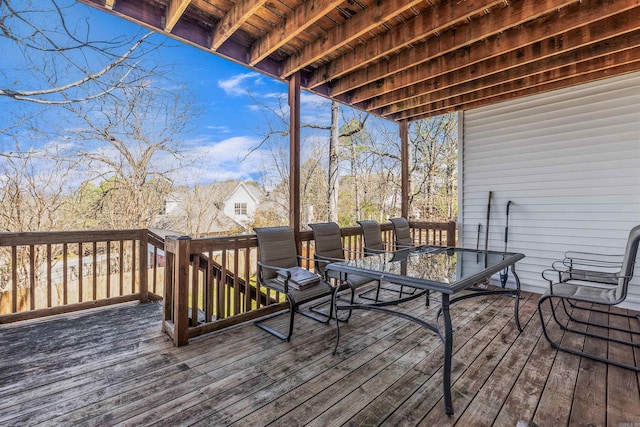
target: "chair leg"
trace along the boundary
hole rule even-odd
[[[634,347],[640,347],[640,343],[616,339],[601,335],[591,333],[574,329],[562,324],[557,317],[555,308],[551,300],[555,296],[551,295],[544,295],[538,302],[538,311],[544,336],[551,346],[554,349],[608,364],[635,371],[640,373],[640,367],[623,363],[610,359],[605,358],[589,353],[564,346],[552,340],[548,333],[542,312],[542,306],[545,301],[549,299],[549,304],[551,308],[552,315],[551,319],[563,330],[570,333],[575,333],[590,337],[618,343]],[[566,306],[564,306],[564,298],[560,298],[563,304],[563,307],[566,311]],[[628,332],[638,334],[638,332],[629,330]],[[610,326],[605,327],[612,329]],[[571,322],[570,318],[567,322]]]
[[[380,284],[374,289],[370,289],[360,293],[358,296],[360,298],[376,302],[379,302],[380,292],[381,289],[391,292],[398,293],[401,300],[403,295],[404,294],[414,295],[418,291],[414,288],[410,291],[405,291],[403,285],[401,285],[400,290],[393,288],[385,287]],[[371,292],[375,292],[375,298],[368,296]]]
[[[280,316],[285,313],[276,313],[261,320],[254,322],[254,325],[267,332],[275,336],[284,341],[290,341],[293,330],[293,318],[295,311],[289,308],[288,312],[290,313],[289,329],[286,335],[265,324],[264,322],[269,319]]]
[[[281,315],[285,313],[276,313],[261,320],[254,322],[254,325],[279,338],[284,341],[290,341],[293,332],[295,311],[297,311],[297,307],[294,300],[288,293],[286,296],[289,303],[289,327],[288,331],[286,335],[264,324],[264,321]]]

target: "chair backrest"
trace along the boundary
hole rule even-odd
[[[333,222],[324,223],[308,224],[312,228],[315,244],[315,254],[322,256],[331,258],[344,259],[344,252],[342,244],[341,232],[339,226]]]
[[[322,223],[308,224],[312,229],[315,243],[314,256],[317,256],[338,259],[344,259],[344,254],[343,245],[340,228],[335,222],[328,222],[326,223]],[[323,272],[327,262],[318,261],[316,257],[316,269]]]
[[[282,227],[274,227],[254,228],[258,241],[258,251],[259,259],[262,263],[282,268],[289,268],[298,266],[298,259],[294,233],[292,229],[286,225]],[[265,268],[262,273],[264,279],[270,279],[277,275],[276,270]]]
[[[634,274],[634,270],[640,242],[640,225],[637,225],[630,231],[623,259],[620,275],[623,276],[619,281],[618,289],[616,291],[616,296],[620,302],[625,299],[627,294],[628,285]]]
[[[409,223],[407,219],[403,217],[397,218],[391,218],[390,220],[394,228],[395,242],[397,247],[402,247],[413,246],[414,244],[413,238],[411,236]]]
[[[373,254],[384,251],[384,244],[382,240],[381,231],[379,224],[374,220],[365,220],[356,222],[361,226],[363,232],[364,244],[364,252],[367,254]]]

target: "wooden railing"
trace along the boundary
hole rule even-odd
[[[0,233],[0,323],[16,321],[135,300],[146,301],[150,298],[159,298],[164,280],[158,260],[163,256],[157,252],[165,247],[162,239],[146,230],[113,230],[109,231],[34,232],[24,233]],[[150,296],[148,274],[150,269],[153,287]]]
[[[256,283],[257,241],[255,235],[245,235],[196,239],[185,237],[164,237],[148,230],[117,230],[111,231],[34,232],[26,233],[0,233],[0,324],[135,300],[144,301],[164,297],[163,329],[173,338],[176,345],[186,344],[189,338],[256,318],[286,308],[285,296],[262,288]],[[455,223],[435,223],[411,222],[415,244],[455,245]],[[363,247],[360,227],[346,227],[341,229],[344,247],[352,253],[361,252]],[[313,258],[314,244],[311,231],[302,231],[299,235],[302,255]],[[391,223],[381,224],[384,240],[390,244],[394,238]],[[312,269],[312,263],[304,263],[304,267]]]
[[[285,296],[260,287],[256,282],[257,240],[254,234],[225,237],[199,238],[168,236],[165,243],[166,253],[165,297],[164,301],[163,328],[178,346],[187,344],[189,338],[251,320],[286,308]],[[428,244],[455,247],[456,227],[454,222],[444,223],[410,222],[415,244]],[[344,247],[352,253],[361,252],[363,245],[360,227],[346,227],[341,229]],[[312,232],[302,230],[299,234],[302,255],[311,259],[314,251]],[[390,223],[381,224],[383,240],[390,244],[394,241],[393,229]],[[311,261],[302,265],[312,270]]]

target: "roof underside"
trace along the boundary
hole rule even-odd
[[[640,0],[499,0],[414,1],[408,0],[79,0],[277,78],[286,79],[299,70],[302,88],[391,120],[412,120],[475,107],[640,70]]]

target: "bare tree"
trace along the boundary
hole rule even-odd
[[[65,156],[58,145],[52,144],[37,148],[32,146],[22,146],[17,141],[13,150],[0,153],[0,203],[3,207],[0,211],[0,229],[9,232],[42,231],[61,229],[65,227],[68,219],[61,213],[68,193],[68,180],[72,177],[74,169],[77,163],[73,157]]]
[[[457,214],[457,117],[454,113],[413,122],[409,129],[410,150],[412,154],[410,167],[411,185],[409,196],[409,202],[411,215],[425,220],[453,220]],[[376,129],[381,137],[380,141],[375,141],[372,150],[381,161],[390,160],[394,163],[389,167],[398,172],[388,176],[394,182],[395,190],[394,194],[399,202],[400,180],[399,172],[400,164],[400,144],[396,128],[390,131],[385,129]],[[399,206],[397,206],[395,215],[399,213]]]
[[[0,3],[0,41],[7,51],[12,51],[12,68],[2,68],[3,82],[11,82],[10,86],[0,88],[0,95],[15,100],[46,105],[60,105],[85,101],[101,97],[119,88],[125,87],[148,73],[132,73],[133,70],[142,70],[140,58],[154,48],[148,41],[152,33],[138,34],[132,37],[118,37],[111,40],[96,40],[91,38],[88,20],[76,19],[70,21],[67,17],[72,12],[79,12],[84,6],[69,0],[28,1],[4,0]]]
[[[349,125],[339,129],[339,103],[331,101],[331,121],[329,126],[313,123],[304,123],[300,125],[301,129],[313,129],[323,131],[329,131],[328,148],[328,165],[326,171],[326,184],[322,186],[326,188],[326,201],[312,205],[308,201],[310,194],[304,192],[311,175],[323,166],[318,160],[326,156],[321,147],[307,147],[307,150],[311,149],[313,153],[305,163],[308,169],[305,181],[300,184],[303,191],[301,198],[301,203],[303,222],[307,222],[312,210],[314,221],[317,217],[316,210],[309,208],[322,206],[323,214],[329,221],[339,221],[338,213],[339,185],[340,180],[339,175],[340,147],[342,139],[351,137],[364,129],[368,114],[355,116],[349,119]],[[267,104],[252,96],[253,100],[266,112],[265,116],[268,128],[261,136],[261,142],[253,149],[256,150],[271,142],[276,142],[272,147],[286,142],[282,139],[288,136],[290,131],[288,110],[284,102],[284,96],[279,98],[277,104],[273,105]],[[289,167],[285,157],[279,156],[273,159],[281,178],[288,182]]]
[[[111,209],[103,212],[108,221],[104,226],[111,228],[144,228],[149,226],[153,217],[160,211],[164,197],[170,190],[174,174],[183,164],[185,159],[181,154],[179,142],[193,113],[192,104],[185,100],[185,90],[165,90],[148,82],[141,82],[141,84],[119,89],[107,97],[100,98],[86,104],[71,104],[66,107],[85,123],[74,131],[74,139],[83,142],[82,149],[78,154],[85,161],[86,171],[93,173],[89,180],[110,180],[111,186],[105,196],[105,206]]]
[[[60,155],[61,147],[53,143],[37,148],[29,145],[23,140],[22,145],[16,141],[13,150],[0,153],[0,227],[0,231],[15,232],[60,230],[68,226],[72,219],[65,212],[68,180],[72,177],[76,159]],[[43,246],[36,245],[29,247],[21,246],[16,248],[16,259],[18,286],[22,288],[29,286],[31,257],[37,266],[45,255]],[[8,282],[9,263],[1,262],[0,267],[0,293]],[[11,258],[9,247],[0,248],[0,259],[5,260]],[[36,286],[39,282],[40,270],[33,271]],[[58,249],[54,246],[52,255],[56,257]]]

